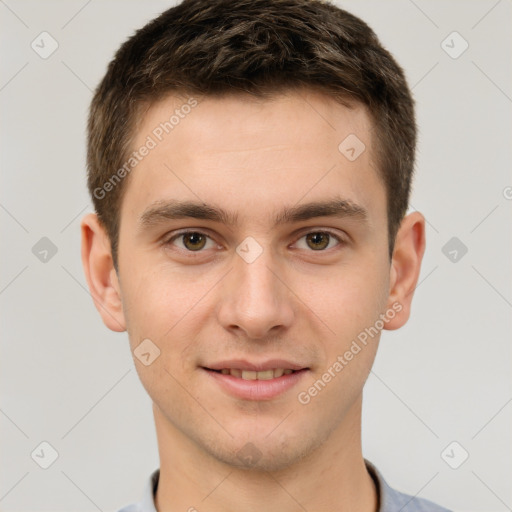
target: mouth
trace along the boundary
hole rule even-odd
[[[270,400],[286,392],[296,385],[309,370],[310,368],[282,360],[274,360],[258,364],[245,361],[228,361],[200,367],[223,391],[234,397],[249,400]]]
[[[249,370],[245,370],[237,368],[224,368],[220,370],[216,370],[208,369],[211,371],[225,375],[230,375],[236,378],[240,378],[244,380],[269,380],[281,377],[284,375],[289,375],[298,371],[287,368],[278,368],[260,371]]]

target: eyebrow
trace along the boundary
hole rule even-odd
[[[233,227],[238,224],[238,214],[226,210],[217,206],[199,202],[189,201],[170,200],[155,202],[143,212],[138,221],[141,230],[156,226],[166,221],[179,219],[190,218],[219,222]],[[284,208],[274,216],[273,221],[274,227],[279,225],[298,222],[320,217],[352,218],[364,222],[368,221],[368,211],[363,207],[349,200],[340,198],[335,198],[331,200],[307,203],[300,205],[288,206]]]

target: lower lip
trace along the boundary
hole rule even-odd
[[[222,388],[235,397],[247,400],[269,400],[274,398],[292,388],[304,375],[309,370],[303,369],[280,377],[267,380],[247,380],[211,370],[202,369],[218,383]]]

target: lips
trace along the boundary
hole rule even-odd
[[[283,359],[271,359],[259,362],[240,359],[232,359],[209,364],[203,366],[207,369],[219,371],[235,369],[243,371],[248,371],[263,372],[263,371],[279,369],[295,371],[308,368],[306,366],[290,361]]]
[[[224,375],[230,375],[234,377],[241,378],[245,380],[269,380],[274,378],[278,378],[284,375],[288,375],[294,372],[294,370],[290,369],[277,368],[260,371],[247,370],[243,370],[238,368],[224,368],[220,370],[212,370],[219,372]]]
[[[230,360],[222,361],[200,367],[217,383],[228,393],[238,398],[249,400],[269,400],[276,397],[295,386],[309,369],[309,368],[294,362],[281,359],[274,359],[260,362],[241,360]]]

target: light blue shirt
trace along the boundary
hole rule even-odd
[[[404,494],[393,489],[388,485],[374,465],[365,459],[366,466],[376,485],[380,505],[377,512],[452,512],[426,499],[425,499]],[[126,506],[119,510],[119,512],[157,512],[154,503],[154,495],[157,487],[159,476],[159,469],[156,469],[150,476],[145,488],[141,501]]]

